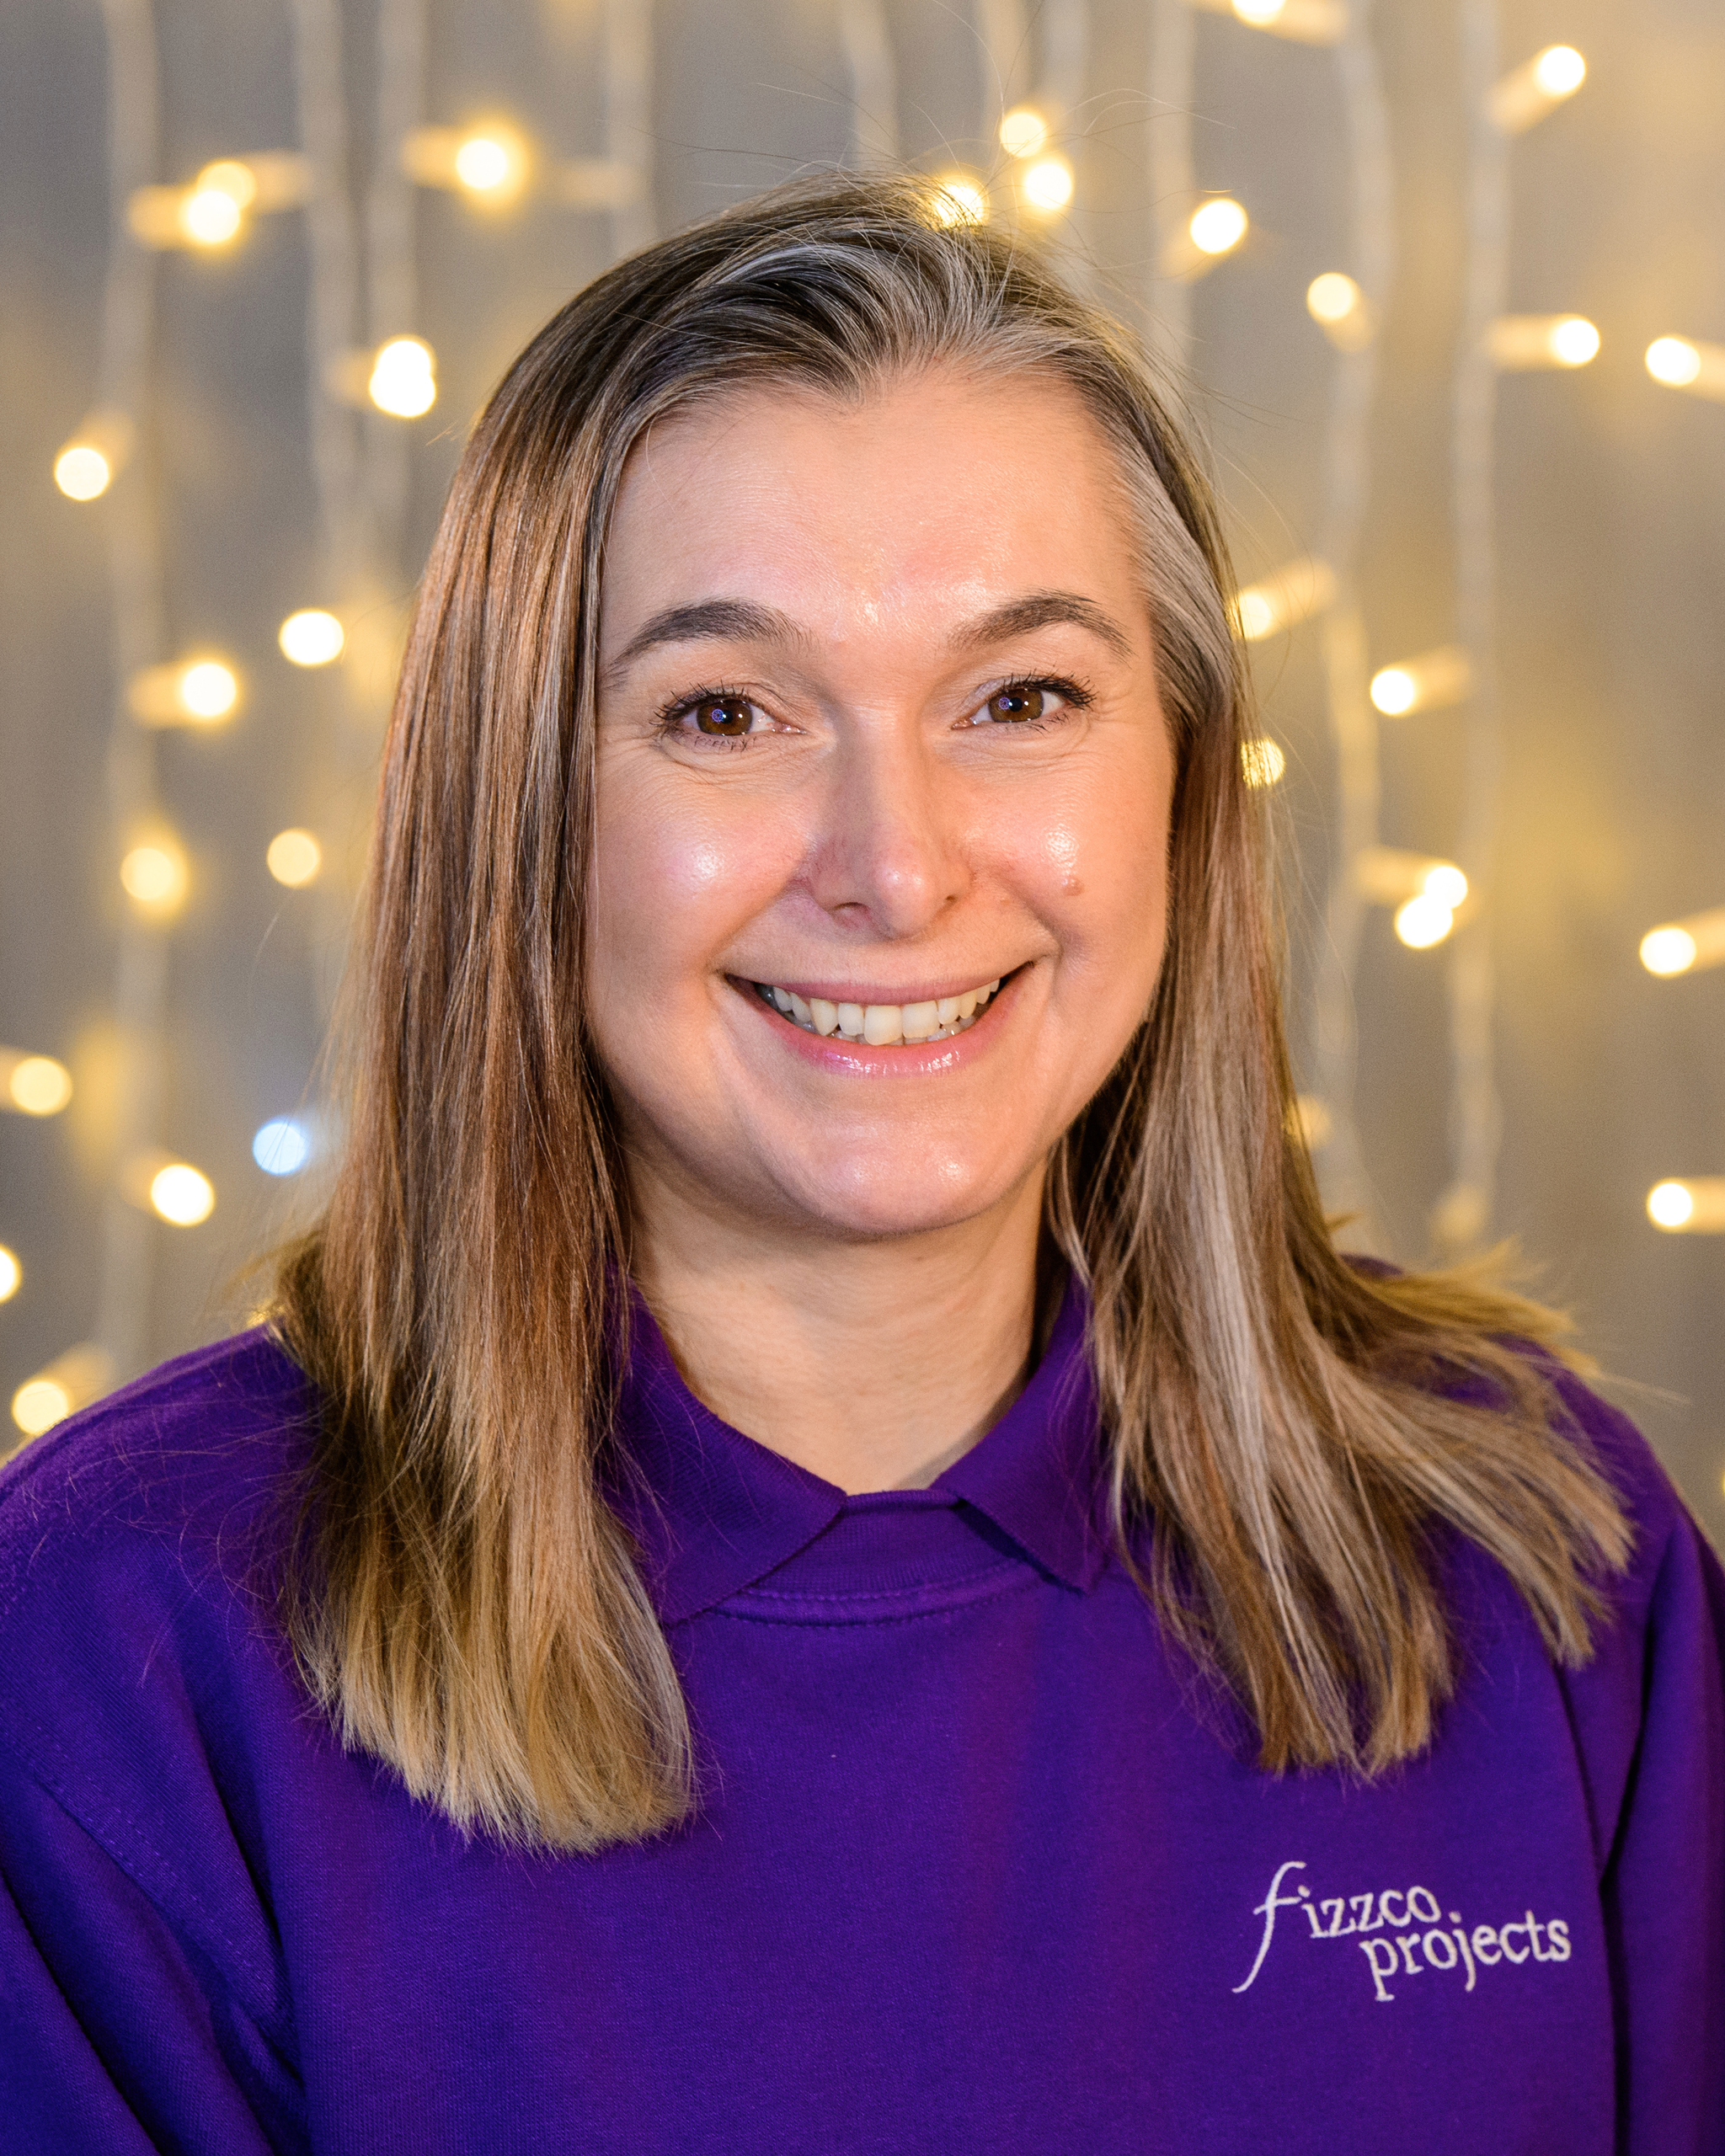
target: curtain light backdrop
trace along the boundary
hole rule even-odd
[[[925,175],[937,212],[1033,226],[1154,341],[1206,433],[1230,520],[1265,723],[1247,770],[1271,793],[1289,842],[1291,1013],[1306,1124],[1329,1197],[1360,1246],[1417,1261],[1517,1236],[1603,1358],[1717,1540],[1725,1532],[1725,733],[1717,721],[1725,643],[1725,22],[1710,0],[15,0],[0,23],[5,376],[0,1000],[0,1451],[147,1364],[244,1321],[240,1265],[312,1198],[331,1145],[312,1077],[355,898],[390,680],[412,585],[467,421],[526,335],[619,252],[811,165],[897,163]]]

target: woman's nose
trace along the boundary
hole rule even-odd
[[[969,887],[961,780],[926,743],[917,725],[884,720],[853,729],[829,770],[809,862],[809,880],[813,896],[828,914],[842,925],[898,942],[924,932]]]

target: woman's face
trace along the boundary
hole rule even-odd
[[[590,894],[590,1022],[650,1215],[658,1193],[752,1228],[874,1239],[949,1226],[1023,1198],[1059,1138],[1106,1077],[1146,1010],[1163,953],[1172,754],[1157,694],[1149,622],[1112,453],[1073,392],[1044,380],[984,382],[940,373],[902,381],[855,406],[782,388],[745,392],[656,429],[631,459],[607,547],[603,596],[596,841]]]

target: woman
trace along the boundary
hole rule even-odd
[[[1720,2150],[1722,2147],[1720,1575],[1642,1443],[1547,1350],[1547,1315],[1481,1283],[1351,1266],[1333,1252],[1290,1109],[1224,557],[1204,488],[1133,346],[1006,237],[939,223],[912,186],[843,179],[787,189],[622,264],[569,304],[512,367],[469,443],[425,579],[388,744],[355,1021],[347,1148],[328,1216],[284,1263],[273,1325],[176,1363],[61,1429],[10,1472],[3,1522],[7,2094],[0,2147],[211,2150]]]

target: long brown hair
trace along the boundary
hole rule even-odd
[[[1255,1718],[1266,1768],[1337,1762],[1371,1771],[1423,1748],[1453,1673],[1433,1531],[1446,1524],[1488,1550],[1518,1585],[1555,1656],[1583,1657],[1604,1575],[1626,1557],[1628,1533],[1608,1487],[1553,1422],[1546,1379],[1503,1335],[1552,1336],[1550,1314],[1466,1276],[1371,1273],[1337,1257],[1291,1113],[1260,811],[1242,775],[1249,691],[1227,613],[1230,572],[1208,489],[1136,343],[1012,235],[943,218],[912,182],[837,177],[785,187],[622,263],[569,303],[510,369],[467,446],[423,583],[388,739],[363,937],[351,977],[346,1150],[326,1217],[281,1262],[275,1326],[325,1402],[282,1618],[307,1681],[350,1743],[380,1755],[456,1822],[544,1846],[589,1849],[658,1830],[691,1804],[692,1742],[676,1669],[598,1472],[611,1432],[627,1242],[627,1179],[583,1022],[583,899],[592,820],[595,641],[605,535],[629,451],[656,420],[694,400],[777,381],[854,398],[905,369],[1044,370],[1076,389],[1114,449],[1135,508],[1164,702],[1178,755],[1168,951],[1151,1010],[1118,1068],[1060,1145],[1049,1182],[1048,1232],[1087,1289],[1117,1527],[1168,1628],[1227,1679]]]

